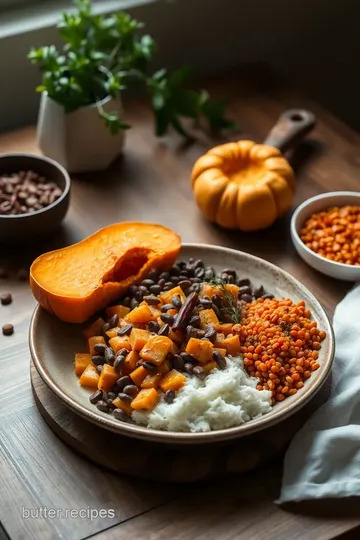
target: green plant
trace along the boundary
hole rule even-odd
[[[205,117],[212,129],[217,130],[234,127],[234,123],[224,117],[225,101],[213,101],[206,91],[197,92],[184,88],[190,76],[189,67],[181,68],[170,73],[164,69],[149,75],[149,66],[155,54],[155,44],[151,36],[139,34],[143,25],[123,12],[108,16],[99,16],[92,13],[90,0],[75,0],[76,11],[63,14],[58,26],[59,34],[65,43],[61,52],[53,45],[30,50],[28,57],[31,61],[39,66],[42,73],[42,83],[36,90],[40,92],[47,92],[49,97],[61,104],[67,113],[97,102],[99,113],[112,133],[131,127],[120,119],[117,112],[107,114],[101,107],[101,100],[109,95],[116,98],[124,89],[136,87],[146,91],[150,97],[155,117],[155,129],[158,136],[165,135],[170,125],[185,137],[190,137],[181,121],[181,117],[189,117],[195,120]]]

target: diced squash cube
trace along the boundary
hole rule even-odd
[[[91,357],[90,353],[76,353],[75,356],[75,372],[77,376],[80,376],[84,371],[88,365],[91,361]]]
[[[148,371],[142,366],[140,366],[130,373],[130,376],[134,383],[135,384],[138,386],[140,386],[143,381],[148,374]]]
[[[139,351],[143,348],[145,344],[150,337],[151,333],[147,330],[135,328],[133,328],[130,334],[130,335],[129,339],[132,350]]]
[[[112,338],[117,337],[118,333],[118,332],[120,329],[119,327],[115,327],[111,329],[107,331],[106,330],[106,335],[110,338]]]
[[[164,336],[155,335],[150,338],[146,343],[142,349],[140,353],[140,357],[145,360],[153,363],[157,365],[161,364],[165,359],[168,354],[171,350],[173,343],[168,337]]]
[[[212,370],[218,367],[216,362],[212,360],[213,361],[211,361],[207,363],[202,366],[206,374],[210,373]]]
[[[122,305],[114,305],[116,306],[111,306],[106,309],[106,314],[108,318],[110,318],[114,315],[117,314],[119,318],[120,319],[124,318],[130,311],[130,308]]]
[[[99,374],[96,369],[96,367],[92,362],[90,363],[89,363],[80,377],[79,382],[81,386],[84,386],[94,388],[98,388]]]
[[[172,298],[178,295],[183,303],[186,299],[186,297],[181,287],[177,286],[165,292],[160,296],[162,302],[165,304],[171,304]]]
[[[218,351],[221,355],[223,357],[225,357],[227,353],[227,352],[226,348],[222,348],[216,347],[215,346],[214,351]]]
[[[125,359],[124,366],[124,371],[125,375],[130,373],[136,369],[136,365],[139,359],[139,355],[138,352],[134,351],[130,351],[127,355]]]
[[[122,400],[121,398],[117,397],[112,403],[118,408],[122,410],[125,413],[130,416],[133,410],[130,403],[128,403]]]
[[[225,335],[222,333],[218,333],[214,342],[214,347],[220,348],[224,348],[224,347],[223,343],[225,339]]]
[[[103,337],[101,336],[93,336],[88,339],[89,352],[91,355],[91,356],[96,354],[95,350],[94,349],[94,345],[99,344],[105,344],[105,341]]]
[[[199,295],[202,297],[204,296],[208,296],[210,298],[214,295],[222,296],[222,290],[217,287],[215,287],[208,283],[203,283],[201,287]]]
[[[184,339],[184,333],[180,330],[174,330],[170,329],[168,336],[172,341],[178,345],[180,345],[183,343]]]
[[[213,345],[210,341],[207,341],[195,338],[191,338],[188,342],[185,350],[189,354],[193,355],[200,363],[206,363],[212,360],[213,350],[214,350]]]
[[[159,372],[162,376],[163,375],[169,372],[171,368],[170,361],[170,360],[166,358],[164,362],[160,365],[158,367],[158,374]]]
[[[125,322],[132,324],[143,323],[145,324],[154,319],[154,317],[151,311],[149,306],[146,302],[142,302],[142,303],[127,314],[125,318]]]
[[[157,308],[159,307],[153,305],[149,305],[149,310],[151,311],[152,315],[152,320],[155,321],[161,316],[161,310]],[[160,300],[159,299],[159,304],[161,304]]]
[[[110,391],[112,387],[115,383],[119,377],[119,374],[115,371],[114,367],[108,364],[104,364],[99,378],[98,385],[98,389],[101,390],[106,391]]]
[[[241,346],[239,338],[240,337],[236,334],[231,337],[226,338],[223,343],[223,344],[226,348],[228,354],[232,356],[237,356],[241,351]]]
[[[160,387],[163,392],[170,390],[177,390],[184,385],[186,381],[186,377],[177,370],[173,369],[165,375],[163,377],[160,382]]]
[[[220,323],[215,327],[218,332],[227,335],[233,332],[233,323]]]
[[[154,374],[148,374],[145,378],[141,384],[141,388],[154,388],[156,389],[159,385],[160,380],[162,376],[159,372]]]
[[[128,336],[118,336],[114,337],[109,340],[109,344],[116,354],[116,352],[123,348],[126,348],[127,350],[131,350],[131,344]]]
[[[160,399],[160,396],[157,391],[153,387],[148,389],[142,389],[134,399],[131,403],[131,407],[135,410],[139,410],[143,409],[149,411],[150,411],[156,406]]]
[[[235,302],[238,298],[239,287],[237,285],[233,284],[227,284],[225,287],[228,294],[232,295],[234,299]]]
[[[91,324],[85,328],[84,327],[83,334],[87,340],[91,337],[96,336],[98,336],[101,332],[102,328],[105,323],[105,322],[102,318],[98,318]]]
[[[207,325],[211,325],[215,326],[220,323],[219,322],[218,318],[215,313],[213,309],[204,309],[206,310],[202,310],[199,312],[200,322],[200,327],[203,331]]]

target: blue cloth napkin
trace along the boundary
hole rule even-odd
[[[360,284],[348,293],[336,308],[333,323],[336,342],[336,346],[331,393],[328,401],[317,410],[293,439],[285,457],[281,494],[278,503],[313,499],[360,496]]]

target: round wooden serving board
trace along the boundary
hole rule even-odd
[[[67,409],[45,384],[31,361],[30,373],[34,397],[39,410],[49,427],[67,444],[86,458],[100,465],[119,473],[150,480],[178,482],[190,482],[214,478],[228,474],[247,472],[269,461],[284,451],[291,438],[302,425],[307,417],[327,399],[330,387],[329,379],[309,404],[290,418],[266,430],[234,441],[210,445],[186,446],[177,447],[133,439],[100,428]]]

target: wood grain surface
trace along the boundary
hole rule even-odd
[[[126,478],[106,470],[84,459],[58,439],[41,417],[31,392],[27,335],[30,317],[35,304],[27,284],[16,279],[16,270],[27,267],[36,255],[78,240],[102,226],[121,220],[136,220],[160,222],[177,230],[187,242],[205,242],[244,250],[272,261],[299,278],[317,297],[330,315],[351,285],[318,274],[299,259],[292,246],[289,231],[289,215],[264,232],[249,234],[225,231],[206,222],[193,202],[189,179],[191,168],[196,158],[213,144],[219,142],[200,134],[196,144],[186,144],[173,134],[160,142],[154,138],[151,111],[141,102],[126,103],[127,120],[135,126],[128,134],[124,155],[105,172],[73,177],[71,208],[60,232],[43,244],[4,247],[0,248],[0,266],[10,268],[11,278],[0,281],[1,292],[12,292],[14,303],[0,309],[0,325],[10,322],[16,327],[12,337],[0,336],[0,520],[4,531],[12,540],[44,540],[60,538],[78,540],[92,537],[108,540],[113,538],[144,539],[269,539],[330,539],[346,533],[359,538],[359,501],[315,503],[280,507],[273,503],[278,494],[281,477],[281,463],[274,463],[251,474],[199,485],[183,486],[153,483]],[[230,139],[243,138],[263,139],[284,109],[292,107],[302,107],[315,112],[318,122],[311,136],[290,157],[298,174],[295,206],[308,197],[326,191],[345,189],[359,191],[360,161],[360,137],[318,105],[277,83],[265,69],[222,77],[206,84],[216,94],[230,96],[229,113],[242,125],[242,133],[231,135]],[[34,127],[0,136],[0,152],[20,151],[37,152]],[[73,518],[60,515],[53,518],[35,517],[23,518],[26,512],[41,507],[58,510],[75,509],[114,510],[114,517]]]

